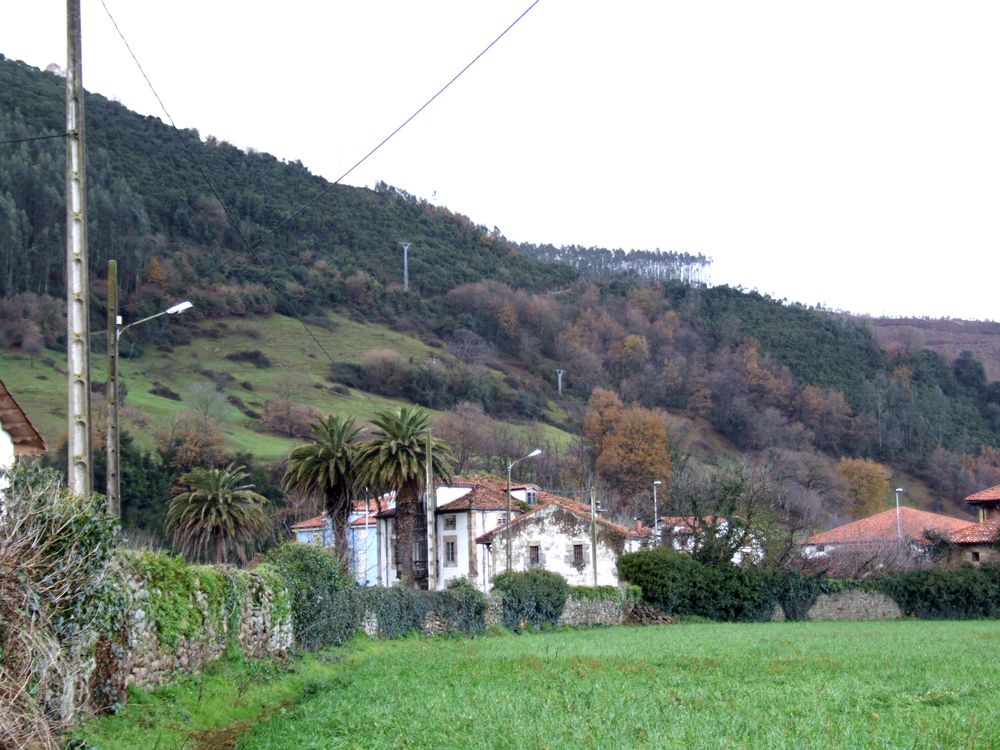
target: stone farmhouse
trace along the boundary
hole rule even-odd
[[[714,534],[718,537],[724,537],[730,530],[730,520],[720,516],[705,516],[700,518],[693,516],[661,516],[658,522],[659,544],[668,545],[674,550],[690,554],[694,553],[700,539],[704,539],[706,535]],[[764,549],[758,537],[748,533],[745,543],[734,550],[731,562],[738,566],[746,562],[760,562],[764,557]],[[741,528],[734,526],[734,532],[739,532]]]
[[[952,533],[950,538],[955,550],[955,556],[959,561],[977,564],[984,562],[1000,564],[1000,485],[996,485],[967,496],[964,500],[977,511],[978,521]]]
[[[561,574],[571,585],[586,585],[591,586],[618,585],[617,561],[622,552],[637,549],[649,532],[638,524],[631,529],[609,521],[591,512],[590,505],[540,491],[536,504],[525,512],[477,537],[475,541],[482,551],[479,557],[482,562],[478,586],[488,591],[495,575],[508,569],[519,571],[539,568]]]

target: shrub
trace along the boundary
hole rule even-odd
[[[331,552],[318,546],[288,542],[268,552],[265,559],[287,582],[295,641],[300,648],[309,650],[346,641],[358,631],[363,613],[359,589],[354,581]]]
[[[557,625],[564,609],[569,592],[569,586],[560,575],[540,569],[533,569],[524,572],[512,571],[503,572],[494,578],[494,589],[503,594],[503,613],[504,625],[515,632],[520,632],[526,627],[539,628],[545,625]]]
[[[765,571],[752,566],[738,567],[731,565],[703,565],[690,556],[664,547],[624,555],[619,561],[619,570],[623,578],[641,588],[646,600],[669,615],[691,615],[726,621],[761,621],[769,619],[782,593],[782,574]]]
[[[964,619],[1000,616],[1000,567],[993,565],[984,565],[978,568],[969,565],[956,568],[940,568],[899,573],[878,581],[874,586],[895,600],[905,614],[925,619]]]
[[[396,638],[415,632],[422,632],[428,615],[436,615],[442,622],[447,632],[461,632],[471,635],[479,635],[485,632],[485,614],[488,606],[485,596],[469,583],[459,583],[444,591],[425,591],[404,587],[384,588],[380,587],[368,589],[365,596],[369,611],[375,616],[379,635],[386,638]]]
[[[585,601],[610,601],[621,602],[623,599],[623,591],[615,586],[574,586],[570,588],[569,595],[573,600],[578,602]]]

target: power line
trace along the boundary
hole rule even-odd
[[[263,267],[253,250],[275,234],[278,230],[319,200],[369,159],[448,89],[507,34],[541,1],[535,0],[479,53],[415,111],[338,178],[296,209],[266,232],[251,242],[247,239],[186,141],[180,137],[179,130],[107,6],[104,0],[100,1],[118,34],[174,130],[175,137],[179,138],[188,156],[192,160],[214,196],[219,202],[230,224],[236,231],[244,245],[244,249],[223,261],[212,272],[217,272],[239,258],[249,254],[259,267]],[[333,362],[332,356],[321,346],[304,321],[296,317],[319,348]],[[287,298],[278,286],[272,286],[286,303]],[[200,278],[205,279],[208,274],[202,274]]]
[[[0,141],[0,145],[5,145],[53,139],[64,139],[67,134],[61,133],[57,134],[42,136],[36,136],[13,139],[5,140]]]

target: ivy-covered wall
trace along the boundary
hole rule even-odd
[[[162,553],[119,550],[112,563],[114,584],[105,592],[103,605],[108,615],[96,634],[93,659],[84,665],[81,681],[88,689],[79,691],[76,701],[82,709],[100,712],[124,700],[127,686],[150,687],[162,684],[178,673],[196,672],[231,648],[238,648],[250,656],[261,657],[288,651],[293,643],[291,613],[287,586],[275,570],[266,564],[253,571],[224,567],[186,565],[181,559]]]

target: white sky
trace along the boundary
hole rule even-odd
[[[701,252],[714,258],[710,281],[754,288],[780,298],[863,313],[1000,320],[1000,91],[1000,2],[903,0],[737,0],[645,1],[541,0],[516,27],[416,120],[345,182],[372,187],[379,179],[469,216],[517,241]],[[353,2],[219,0],[152,2],[104,0],[178,125],[304,164],[314,172],[334,180],[402,122],[531,4],[531,0],[364,0]],[[162,114],[98,0],[83,0],[84,85],[146,114]],[[60,0],[0,0],[0,52],[42,68],[53,62],[65,66],[65,3]]]

